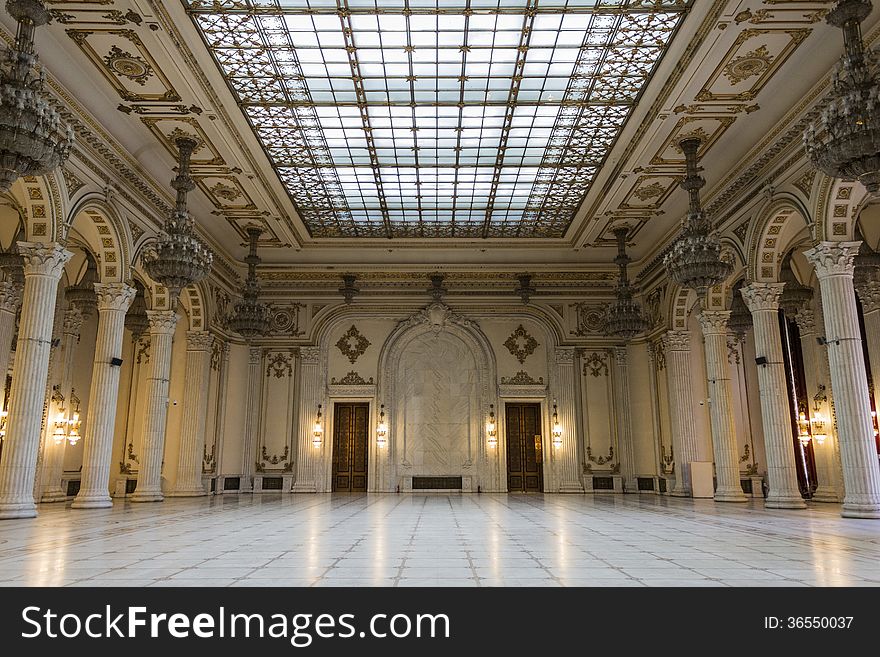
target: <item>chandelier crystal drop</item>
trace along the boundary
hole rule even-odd
[[[189,137],[180,137],[175,142],[179,152],[179,162],[177,175],[170,184],[176,191],[176,206],[164,226],[155,246],[144,254],[143,259],[144,266],[151,279],[168,288],[173,308],[181,290],[205,277],[209,273],[213,259],[213,254],[209,247],[196,235],[194,223],[186,208],[186,196],[195,186],[190,174],[190,158],[198,142]]]
[[[86,269],[82,277],[76,284],[68,286],[65,290],[65,297],[67,301],[74,305],[82,314],[84,318],[92,317],[97,308],[97,297],[94,285],[99,281],[97,263],[90,253],[86,252]]]
[[[27,175],[42,176],[67,161],[74,138],[72,128],[62,124],[60,114],[50,106],[44,91],[45,73],[37,69],[38,57],[34,50],[34,34],[36,28],[49,22],[51,15],[40,0],[6,0],[6,10],[18,23],[15,41],[11,47],[5,49],[0,57],[0,192],[7,191],[19,177]]]
[[[149,320],[146,311],[146,305],[144,289],[140,283],[135,282],[136,293],[132,302],[126,314],[124,321],[125,328],[129,330],[134,340],[138,340],[149,328]]]
[[[864,46],[860,24],[872,12],[871,0],[839,0],[825,17],[828,24],[843,29],[845,52],[835,68],[831,90],[826,98],[821,113],[805,130],[804,143],[806,151],[814,167],[834,178],[857,179],[874,195],[880,190],[880,67],[875,53]]]
[[[619,277],[616,292],[616,298],[610,305],[606,312],[605,319],[605,333],[629,340],[647,329],[647,322],[641,312],[640,304],[633,300],[632,290],[628,279],[627,268],[631,260],[626,252],[626,240],[629,230],[627,226],[619,226],[613,231],[617,241],[618,253],[614,261],[619,269]]]
[[[681,141],[679,145],[686,158],[686,176],[680,186],[689,193],[689,207],[682,234],[673,244],[664,261],[667,271],[672,280],[687,288],[695,290],[700,298],[704,298],[709,288],[722,282],[732,273],[733,266],[720,258],[721,248],[717,236],[710,234],[710,225],[700,204],[699,190],[705,185],[705,179],[698,174],[697,155],[701,142],[698,138],[689,138]]]
[[[257,254],[257,242],[262,230],[259,226],[252,225],[247,227],[247,231],[249,239],[249,253],[245,260],[248,266],[248,271],[242,299],[236,303],[232,314],[229,320],[229,327],[246,339],[264,335],[268,332],[271,320],[269,307],[259,301],[260,285],[256,275],[256,266],[262,261]]]

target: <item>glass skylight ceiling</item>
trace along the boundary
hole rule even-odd
[[[690,4],[685,0],[184,0],[192,17],[313,237],[562,237]]]

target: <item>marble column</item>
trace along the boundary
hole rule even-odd
[[[216,411],[215,434],[215,451],[213,475],[217,477],[223,473],[223,458],[225,446],[226,406],[228,395],[229,363],[230,357],[230,346],[228,342],[222,342],[219,367],[220,371],[218,383]],[[220,490],[215,490],[215,494],[220,493]]]
[[[615,366],[613,374],[613,395],[616,419],[620,469],[625,491],[637,492],[637,485],[635,477],[635,471],[630,393],[629,388],[628,365],[628,355],[626,346],[616,346],[614,350]]]
[[[109,508],[113,506],[109,491],[109,481],[121,366],[112,364],[114,358],[121,359],[125,314],[135,295],[136,289],[124,283],[98,283],[94,285],[97,297],[98,325],[89,398],[88,416],[85,422],[83,461],[80,489],[72,504],[73,509]]]
[[[578,445],[580,438],[577,432],[575,409],[576,399],[575,349],[571,347],[559,347],[555,349],[554,387],[556,398],[558,418],[563,431],[562,444],[555,448],[551,434],[549,446],[555,468],[557,491],[561,493],[583,493],[584,489],[579,470]]]
[[[183,417],[179,447],[177,479],[174,488],[168,496],[189,497],[202,496],[206,494],[202,483],[203,455],[208,408],[209,384],[211,368],[211,357],[214,338],[211,333],[200,331],[188,331],[187,342],[185,377],[186,384],[183,400]]]
[[[158,502],[164,499],[161,487],[161,476],[165,438],[173,337],[177,319],[175,310],[148,310],[151,350],[149,368],[146,383],[146,396],[144,424],[142,434],[142,463],[138,473],[136,489],[130,498],[132,502]]]
[[[12,343],[15,333],[15,320],[21,300],[21,288],[16,284],[9,281],[1,281],[0,286],[0,376],[2,376],[3,385],[5,388],[5,379],[8,369]]]
[[[864,323],[871,377],[873,384],[874,406],[876,410],[880,411],[880,280],[867,280],[858,286],[856,290],[862,305]]]
[[[257,436],[259,436],[262,381],[262,349],[258,347],[249,347],[246,417],[242,445],[240,492],[251,492],[253,488],[253,481],[256,459]]]
[[[10,402],[6,436],[0,469],[0,518],[26,518],[37,516],[33,494],[48,373],[48,364],[58,282],[64,266],[72,254],[57,243],[18,242],[19,253],[23,256],[25,279],[14,372],[10,394]]]
[[[65,312],[62,324],[58,381],[59,391],[65,400],[70,400],[72,391],[73,363],[79,339],[81,327],[84,320],[82,314],[76,306],[70,305]],[[48,433],[50,442],[47,446],[47,453],[44,462],[44,489],[40,502],[47,502],[65,501],[67,497],[66,492],[62,490],[63,464],[67,441],[62,441],[56,445],[51,437],[51,422],[49,422],[50,429]]]
[[[837,489],[837,467],[834,450],[834,438],[832,429],[831,394],[830,386],[825,380],[820,362],[824,355],[819,353],[826,348],[817,344],[816,320],[814,310],[805,307],[796,314],[795,320],[799,329],[808,403],[811,417],[816,413],[815,405],[819,404],[818,411],[825,417],[826,442],[821,445],[814,439],[812,444],[815,457],[817,476],[817,487],[811,499],[815,502],[840,502],[840,496]],[[820,393],[820,386],[825,386],[825,393]],[[826,400],[813,399],[818,394]]]
[[[705,353],[709,395],[710,418],[715,465],[716,483],[715,500],[726,502],[744,502],[748,500],[742,490],[739,473],[739,462],[732,403],[732,389],[728,362],[727,329],[730,311],[710,311],[702,310],[699,319],[705,340]]]
[[[838,435],[845,489],[842,513],[844,517],[867,518],[880,518],[880,476],[870,411],[866,372],[853,285],[853,261],[861,242],[822,242],[804,254],[815,267],[821,290],[830,370],[838,428]]]
[[[755,282],[742,288],[741,292],[747,306],[752,314],[756,356],[766,358],[766,364],[757,366],[769,490],[765,503],[765,508],[800,509],[807,508],[798,486],[789,393],[785,372],[779,323],[779,300],[785,283],[765,283]]]
[[[301,347],[299,363],[299,402],[297,418],[298,426],[296,478],[291,491],[295,493],[308,493],[319,492],[323,487],[322,457],[325,449],[332,448],[332,439],[326,435],[320,448],[316,448],[312,442],[312,433],[318,404],[323,402],[323,383],[321,375],[320,360],[320,347]],[[386,482],[386,485],[391,486],[393,482]],[[325,417],[330,410],[325,409]]]
[[[690,331],[668,331],[662,338],[666,354],[666,366],[670,416],[670,427],[672,439],[672,447],[675,453],[676,473],[675,485],[670,494],[674,496],[685,497],[692,495],[692,488],[689,463],[699,460],[699,451],[693,407],[693,400],[691,384],[691,370]]]

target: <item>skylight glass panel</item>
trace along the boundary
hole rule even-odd
[[[688,0],[448,0],[229,0],[184,0],[190,15],[313,237],[562,237],[688,9]]]

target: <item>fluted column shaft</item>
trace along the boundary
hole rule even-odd
[[[710,420],[712,432],[716,480],[715,500],[727,502],[745,502],[747,499],[740,484],[738,451],[735,433],[732,400],[732,390],[729,371],[727,339],[727,327],[730,311],[704,311],[699,316],[705,342],[705,352],[710,404]]]
[[[628,370],[628,360],[627,347],[614,347],[615,367],[613,379],[613,395],[616,412],[620,470],[626,490],[636,491],[634,453],[632,429],[632,422]]]
[[[21,301],[21,288],[16,284],[9,281],[1,281],[0,286],[0,372],[5,388],[5,379],[8,369],[12,343],[15,333],[15,320]]]
[[[214,475],[218,476],[223,473],[223,458],[225,446],[226,404],[228,397],[228,387],[230,348],[228,342],[222,342],[220,358],[220,371],[218,383],[216,416],[215,433],[215,448]]]
[[[857,291],[862,307],[868,354],[870,364],[871,378],[873,383],[874,407],[880,412],[880,280],[868,280],[858,286]]]
[[[827,385],[825,391],[827,401],[813,400],[820,386],[825,384],[820,367],[821,354],[818,352],[823,348],[816,343],[816,324],[814,311],[808,308],[799,310],[795,318],[799,330],[810,418],[815,417],[816,410],[823,413],[826,420],[825,424],[826,438],[825,443],[821,445],[814,438],[812,444],[816,467],[817,487],[811,498],[815,502],[839,502],[839,497],[836,485],[836,465],[834,461],[833,435],[830,409],[831,391]],[[819,409],[813,408],[819,403]]]
[[[584,492],[579,470],[578,447],[579,439],[575,411],[575,392],[576,388],[575,361],[575,349],[570,347],[558,347],[555,351],[555,390],[558,418],[563,431],[559,448],[554,446],[552,434],[550,438],[550,446],[556,473],[556,483],[558,492]]]
[[[58,384],[61,395],[69,401],[72,391],[73,364],[83,319],[82,313],[75,306],[70,305],[65,312],[62,327]],[[67,497],[66,492],[61,489],[63,470],[63,464],[67,441],[61,441],[57,446],[51,438],[51,430],[49,434],[51,442],[47,446],[44,462],[44,491],[40,502],[64,501]]]
[[[211,353],[214,339],[212,333],[190,330],[187,334],[187,346],[185,376],[186,386],[183,399],[183,419],[179,446],[177,480],[174,488],[169,496],[203,496],[205,492],[202,481],[203,455],[207,419]]]
[[[779,299],[784,288],[784,283],[760,283],[756,282],[742,288],[742,296],[752,314],[756,355],[766,357],[766,364],[758,366],[758,378],[767,466],[769,492],[765,500],[765,508],[801,509],[806,507],[798,486],[794,448],[788,385],[786,379],[779,322]]]
[[[259,433],[261,411],[262,365],[262,349],[258,347],[249,347],[249,354],[247,384],[247,400],[245,426],[242,440],[241,475],[240,492],[251,492],[253,488],[253,480],[256,458],[257,437]]]
[[[676,480],[671,495],[681,497],[693,495],[689,464],[699,460],[699,450],[693,408],[693,400],[691,384],[691,370],[690,331],[669,331],[662,337],[666,355],[666,364],[672,444],[675,453],[676,471]]]
[[[857,254],[860,242],[822,242],[804,254],[815,266],[821,290],[830,368],[845,489],[842,513],[843,517],[880,518],[880,475],[874,439],[867,385],[867,378],[853,286],[853,258]]]
[[[147,314],[150,322],[150,368],[146,382],[146,398],[142,450],[142,463],[138,473],[137,484],[135,491],[130,498],[132,502],[152,502],[164,500],[161,488],[161,473],[165,440],[173,335],[177,320],[177,314],[173,311],[148,310]]]
[[[325,450],[332,449],[332,438],[325,435],[321,447],[315,447],[312,442],[312,434],[318,405],[323,400],[320,366],[320,347],[301,347],[299,362],[299,389],[298,428],[296,476],[292,491],[297,493],[318,492],[322,487],[323,478],[319,470]]]
[[[85,422],[83,463],[80,489],[72,504],[72,508],[83,509],[113,507],[109,491],[109,478],[111,466],[113,440],[119,388],[120,366],[110,363],[113,358],[121,358],[125,315],[135,295],[136,289],[124,283],[95,283],[95,289],[97,298],[98,322],[95,352],[89,398],[89,412]]]
[[[33,494],[48,373],[48,363],[58,281],[66,263],[72,254],[56,243],[18,242],[19,253],[23,256],[25,279],[14,372],[3,456],[0,466],[0,518],[15,518],[36,517],[36,510]]]

